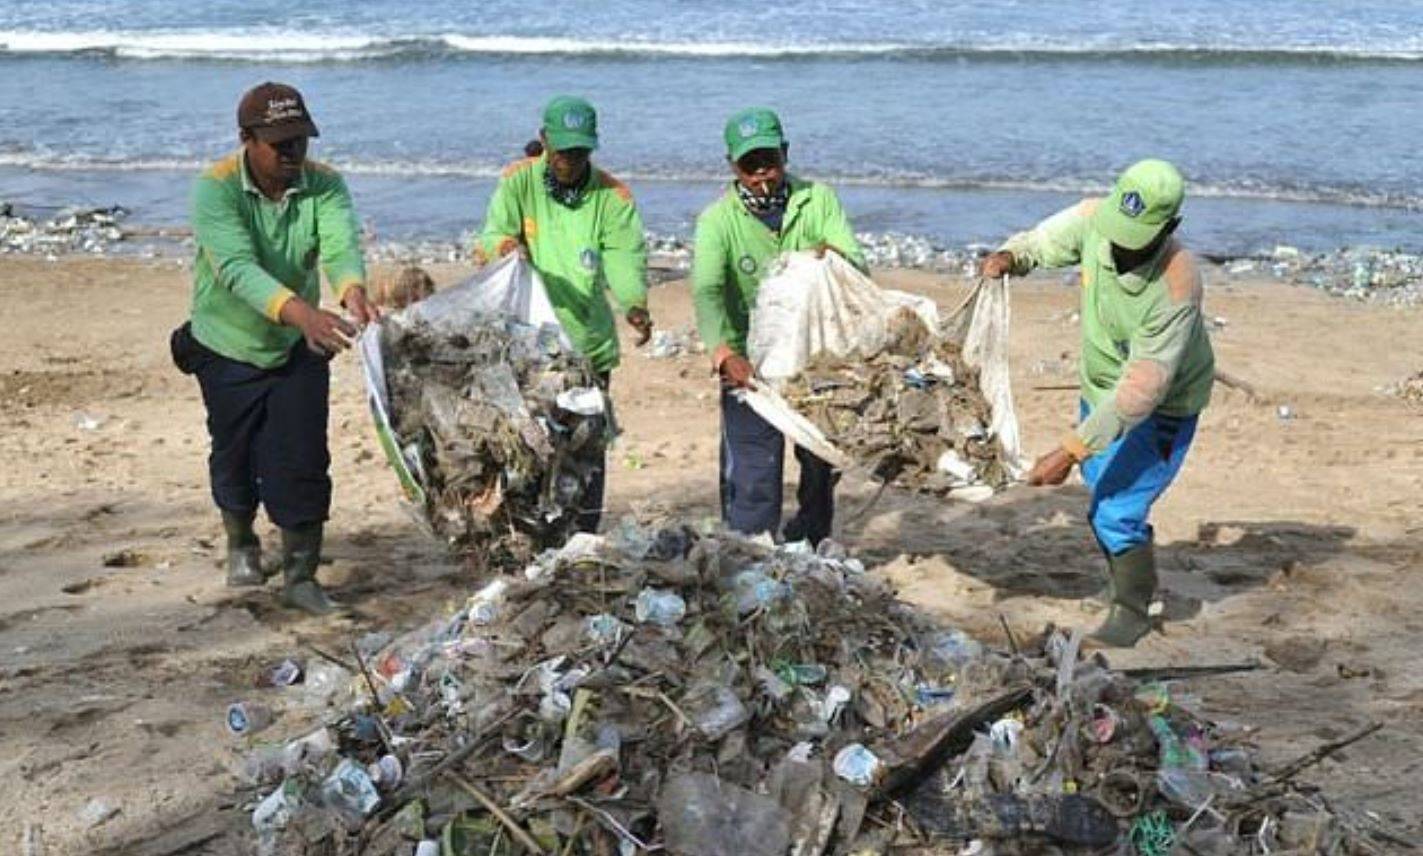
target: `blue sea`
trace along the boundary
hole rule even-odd
[[[1423,2],[1362,0],[977,0],[785,0],[781,2],[606,0],[602,2],[329,0],[320,4],[269,0],[7,0],[0,8],[0,200],[23,206],[124,205],[135,222],[182,224],[192,174],[236,146],[235,104],[244,89],[264,80],[288,81],[302,89],[323,133],[312,153],[347,172],[363,216],[378,237],[449,239],[477,224],[499,169],[535,134],[542,103],[557,93],[584,94],[599,108],[603,144],[596,160],[632,185],[653,231],[684,235],[727,177],[720,131],[728,114],[752,103],[776,107],[787,126],[794,170],[836,184],[859,230],[919,234],[945,246],[993,241],[1086,194],[1104,191],[1118,169],[1143,156],[1177,161],[1190,182],[1185,233],[1203,251],[1247,254],[1285,243],[1312,250],[1360,244],[1423,250]]]

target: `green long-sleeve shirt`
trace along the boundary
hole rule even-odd
[[[768,263],[782,252],[811,249],[827,243],[862,271],[868,268],[846,215],[835,193],[826,185],[789,176],[790,192],[779,232],[773,231],[746,208],[733,185],[698,217],[695,232],[692,289],[699,334],[708,351],[714,354],[723,346],[745,357],[750,314]]]
[[[365,272],[359,239],[359,227],[348,190],[339,173],[322,164],[308,160],[298,180],[278,202],[267,199],[250,179],[241,150],[207,168],[196,181],[192,198],[192,216],[196,245],[191,319],[193,336],[209,349],[228,358],[268,369],[282,364],[302,334],[279,320],[282,307],[295,295],[316,306],[320,299],[319,266],[339,299],[351,287],[364,284]]]
[[[546,159],[541,157],[517,161],[505,170],[489,203],[477,250],[485,258],[497,257],[515,241],[522,242],[546,287],[554,312],[575,346],[600,371],[609,371],[619,363],[619,349],[615,323],[603,289],[611,290],[622,312],[647,307],[646,250],[642,219],[626,186],[601,169],[592,168],[578,203],[568,206],[552,198],[545,185]]]
[[[1154,412],[1181,417],[1198,414],[1209,403],[1214,377],[1214,355],[1202,318],[1203,285],[1192,255],[1172,238],[1151,262],[1125,274],[1114,268],[1109,241],[1093,228],[1092,217],[1100,200],[1090,199],[1052,216],[1031,230],[1012,236],[1002,247],[1013,254],[1013,272],[1020,276],[1037,267],[1081,266],[1081,305],[1082,347],[1080,370],[1082,393],[1091,413],[1062,444],[1079,459],[1101,450]]]

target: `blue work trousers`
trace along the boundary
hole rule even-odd
[[[1081,466],[1082,477],[1091,491],[1090,521],[1095,536],[1104,551],[1112,557],[1152,541],[1152,529],[1148,518],[1153,505],[1171,484],[1181,469],[1195,434],[1199,416],[1179,417],[1154,414],[1114,442],[1104,451],[1087,459]],[[1091,410],[1084,401],[1081,406],[1081,418],[1085,419]]]

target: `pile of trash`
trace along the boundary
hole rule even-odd
[[[970,484],[997,490],[1010,482],[1013,476],[1001,446],[989,430],[992,411],[980,388],[978,371],[966,364],[959,345],[933,336],[914,313],[902,310],[893,317],[894,333],[875,355],[846,358],[820,354],[780,392],[797,411],[808,418],[835,446],[868,469],[876,478],[926,493],[941,495]]]
[[[1232,275],[1267,272],[1277,278],[1320,289],[1332,295],[1390,305],[1411,306],[1423,301],[1423,255],[1370,247],[1341,248],[1327,253],[1311,254],[1294,247],[1277,246],[1267,257],[1237,259],[1226,264],[1225,270]]]
[[[599,474],[611,428],[608,401],[591,364],[574,349],[546,306],[529,314],[531,290],[547,301],[530,267],[513,257],[494,269],[392,314],[362,337],[368,391],[383,446],[420,518],[457,550],[478,556],[488,566],[520,565],[547,546],[561,544],[601,508]],[[412,298],[423,289],[415,286],[401,295]]]
[[[1261,774],[1239,738],[1191,714],[1163,683],[1139,684],[1078,653],[1081,635],[1050,631],[1007,652],[991,649],[905,605],[835,543],[782,545],[677,523],[654,528],[625,523],[608,537],[577,534],[563,549],[546,551],[519,576],[495,578],[453,614],[393,642],[352,646],[344,665],[331,653],[307,663],[306,683],[266,691],[327,699],[335,708],[326,725],[290,741],[253,745],[245,768],[262,852],[341,854],[583,854],[669,852],[688,856],[877,853],[896,847],[979,841],[981,852],[1090,852],[1131,839],[1140,853],[1165,854],[1176,839],[1206,853],[1235,853],[1246,839],[1290,847],[1311,836],[1321,849],[1359,834],[1312,800]],[[301,667],[281,664],[264,684],[290,684]],[[230,725],[236,733],[254,733],[245,707]]]
[[[64,208],[51,218],[45,219],[27,217],[17,213],[11,205],[0,202],[0,253],[43,254],[54,256],[71,253],[103,254],[126,237],[118,224],[128,215],[127,209],[117,206],[102,208]]]

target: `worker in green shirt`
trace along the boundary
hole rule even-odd
[[[557,318],[576,348],[591,361],[606,392],[613,369],[619,364],[619,344],[613,315],[604,292],[611,291],[629,325],[636,331],[638,347],[651,337],[653,323],[647,308],[646,247],[642,220],[628,187],[591,163],[591,152],[598,147],[597,115],[590,103],[580,98],[560,95],[545,105],[539,137],[543,153],[515,162],[505,170],[491,198],[475,254],[480,261],[516,252],[524,254],[540,275]],[[586,493],[588,505],[579,512],[579,527],[585,531],[595,531],[600,520],[606,468],[601,466],[591,474]]]
[[[227,540],[227,584],[257,587],[265,583],[260,544],[252,528],[259,503],[282,532],[283,604],[320,615],[334,607],[315,579],[331,497],[327,432],[330,357],[348,347],[358,327],[320,306],[320,272],[357,326],[376,319],[377,311],[367,300],[358,225],[347,188],[335,170],[307,159],[308,140],[318,133],[299,91],[270,81],[248,91],[238,105],[239,150],[205,170],[195,184],[192,204],[196,251],[191,317],[170,339],[174,361],[183,372],[197,375],[206,409],[211,445],[209,468],[213,498],[221,513]]]
[[[734,176],[722,197],[702,212],[696,223],[692,290],[699,333],[712,358],[713,371],[722,379],[722,428],[720,488],[723,521],[738,532],[779,534],[789,541],[808,540],[815,545],[831,533],[834,509],[833,491],[838,475],[830,465],[798,446],[794,451],[800,466],[797,513],[779,533],[785,441],[783,435],[740,400],[740,390],[754,385],[753,370],[747,358],[746,340],[760,282],[770,262],[781,253],[798,250],[834,251],[862,270],[867,270],[863,255],[836,194],[824,184],[805,180],[786,172],[788,146],[779,117],[769,108],[750,108],[731,116],[724,129],[727,158]]]
[[[1108,564],[1110,611],[1094,638],[1109,646],[1130,647],[1150,630],[1149,609],[1158,587],[1149,510],[1178,474],[1194,436],[1199,415],[1209,401],[1214,377],[1214,355],[1202,318],[1203,285],[1194,258],[1173,235],[1179,223],[1185,183],[1175,167],[1161,160],[1144,160],[1130,167],[1118,178],[1108,198],[1086,200],[1013,237],[982,263],[983,276],[1024,275],[1033,269],[1080,265],[1082,334],[1080,423],[1057,448],[1038,460],[1029,475],[1030,485],[1061,485],[1076,464],[1091,492],[1090,521]]]

